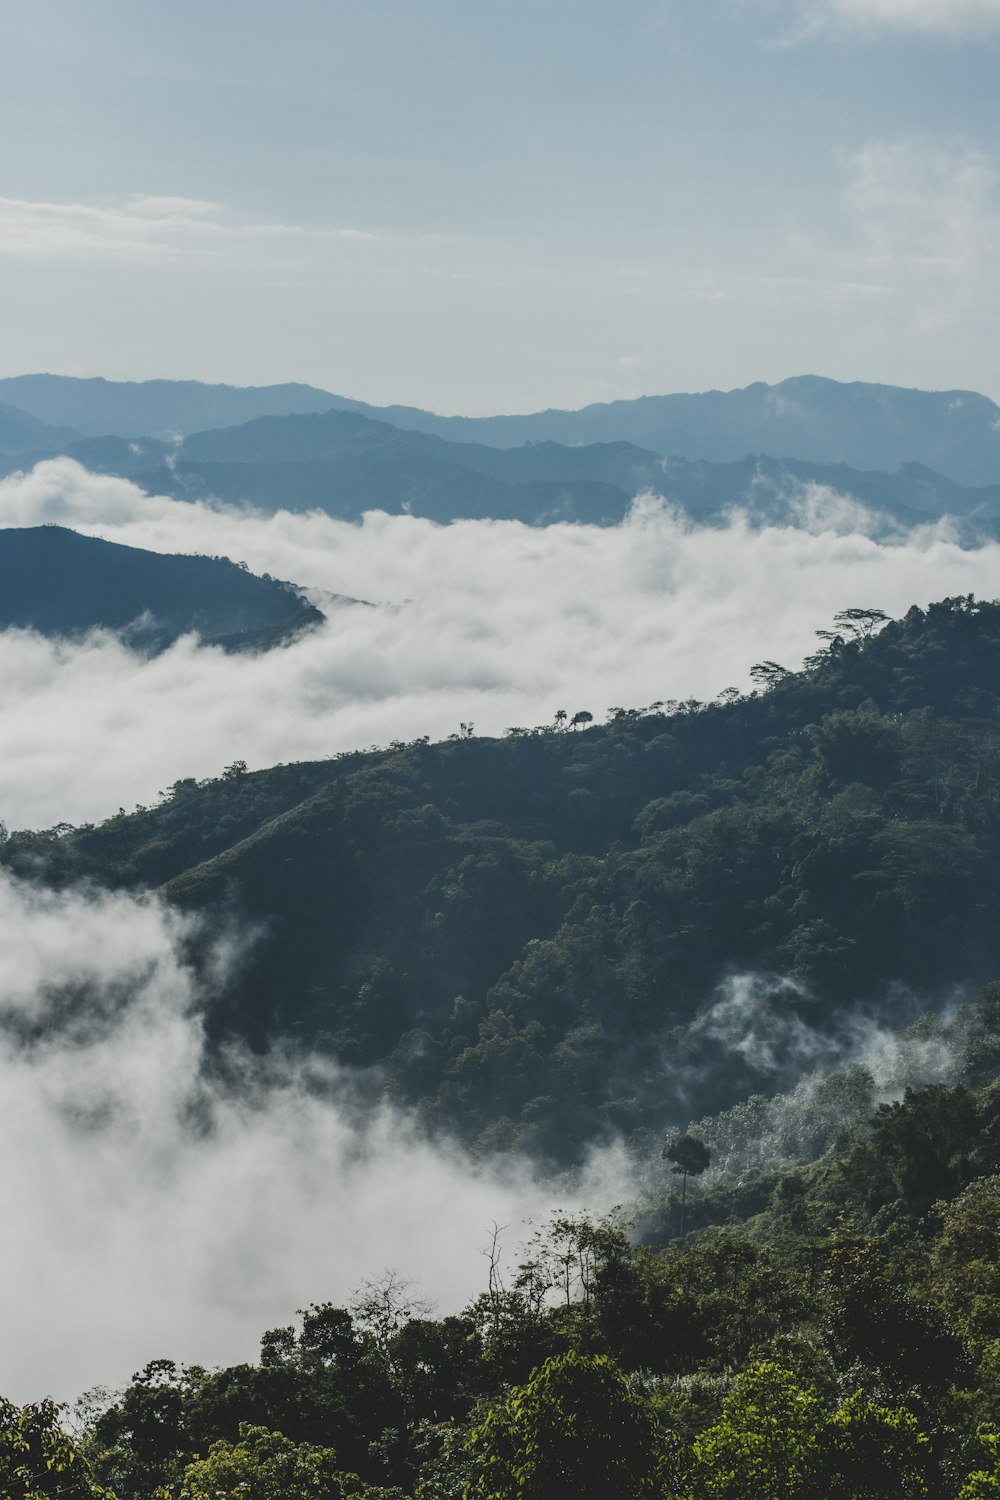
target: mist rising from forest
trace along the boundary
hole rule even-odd
[[[937,996],[932,1015],[927,1013],[927,997],[920,1001],[899,984],[885,997],[877,1014],[860,1006],[833,1016],[819,1014],[812,1025],[808,1009],[822,1003],[799,981],[771,974],[738,971],[724,978],[689,1030],[711,1038],[754,1068],[758,1088],[748,1099],[716,1114],[689,1122],[691,1130],[710,1147],[713,1158],[702,1185],[708,1188],[747,1180],[757,1174],[781,1171],[822,1156],[850,1135],[862,1132],[877,1106],[900,1099],[906,1090],[938,1082],[955,1083],[960,1075],[969,1002],[975,997],[957,986],[950,994]],[[696,1097],[697,1080],[690,1078],[684,1097]]]
[[[517,1156],[475,1163],[459,1146],[428,1137],[409,1114],[374,1100],[370,1078],[279,1051],[258,1058],[236,1049],[211,1062],[202,1023],[203,1009],[252,950],[254,933],[179,914],[152,898],[85,890],[50,891],[0,876],[0,919],[8,936],[0,963],[0,1124],[6,1144],[0,1178],[4,1202],[22,1207],[5,1218],[0,1315],[8,1334],[0,1353],[0,1386],[16,1399],[71,1396],[96,1383],[118,1384],[153,1355],[212,1365],[254,1357],[254,1336],[314,1300],[346,1301],[365,1280],[390,1265],[444,1312],[455,1311],[483,1289],[491,1225],[505,1225],[508,1255],[554,1207],[601,1212],[667,1177],[658,1147],[644,1164],[620,1141],[596,1148],[573,1182],[547,1180]],[[694,1127],[714,1152],[706,1187],[807,1159],[865,1120],[877,1100],[897,1096],[903,1084],[948,1075],[950,1048],[941,1037],[899,1041],[887,1028],[860,1021],[838,1038],[768,1022],[770,1058],[760,1054],[765,994],[775,991],[775,978],[735,975],[705,1001],[698,1026],[721,1034],[734,1050],[757,1049],[762,1087],[775,1097],[759,1097]],[[666,1071],[664,1089],[677,1088],[676,1124],[685,1124],[684,1080]]]
[[[186,640],[149,662],[102,634],[71,645],[11,631],[0,636],[5,701],[0,730],[0,815],[12,828],[96,819],[155,797],[181,776],[214,776],[236,758],[257,767],[419,736],[444,737],[470,722],[481,735],[552,722],[556,710],[588,710],[599,720],[608,708],[692,697],[708,700],[730,685],[746,688],[751,664],[767,658],[795,668],[815,645],[813,634],[846,605],[875,605],[893,614],[947,595],[995,593],[1000,545],[962,549],[945,521],[887,537],[856,502],[817,488],[800,496],[799,526],[753,527],[737,513],[724,528],[694,527],[657,496],[639,499],[626,523],[614,528],[561,525],[538,529],[514,522],[470,521],[445,525],[372,511],[359,526],[318,514],[265,516],[146,495],[126,480],[92,474],[64,458],[0,482],[0,524],[24,526],[53,521],[119,542],[159,551],[222,554],[308,587],[330,615],[327,627],[276,653],[233,658]],[[378,607],[330,606],[329,592],[371,601]]]
[[[315,1300],[347,1301],[351,1292],[390,1263],[444,1312],[456,1310],[481,1289],[492,1222],[509,1225],[511,1242],[556,1202],[606,1207],[612,1177],[623,1180],[622,1152],[603,1153],[565,1198],[518,1159],[475,1164],[459,1148],[429,1140],[403,1111],[365,1102],[360,1081],[328,1064],[233,1052],[210,1067],[201,1018],[203,1001],[245,956],[253,935],[225,926],[214,932],[152,900],[101,892],[47,892],[1,875],[0,918],[6,936],[0,960],[0,1126],[5,1144],[0,1172],[5,1273],[0,1289],[0,1390],[18,1402],[50,1393],[69,1400],[90,1384],[123,1382],[153,1355],[211,1364],[255,1357],[257,1334]],[[195,966],[191,953],[208,939],[210,955]]]

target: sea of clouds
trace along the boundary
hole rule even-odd
[[[181,776],[214,776],[236,758],[253,768],[425,735],[440,739],[471,721],[480,735],[551,722],[556,710],[593,712],[675,698],[711,698],[728,686],[748,687],[751,664],[765,658],[797,667],[839,608],[861,605],[902,613],[910,604],[970,592],[992,598],[1000,573],[1000,545],[962,548],[945,522],[885,537],[858,504],[819,488],[802,495],[795,525],[755,527],[737,513],[726,527],[694,527],[662,497],[642,497],[625,523],[612,529],[568,524],[535,529],[517,522],[467,521],[447,525],[374,511],[354,525],[318,513],[264,515],[147,495],[127,481],[93,474],[61,458],[0,482],[0,525],[63,524],[111,540],[157,551],[226,555],[305,587],[328,612],[329,624],[290,647],[264,655],[233,657],[186,639],[152,661],[135,655],[112,636],[97,634],[77,644],[51,642],[25,631],[0,634],[0,817],[10,828],[96,820],[155,797]],[[330,593],[367,600],[372,607],[329,605]]]

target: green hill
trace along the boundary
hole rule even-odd
[[[241,912],[262,929],[244,971],[210,1016],[215,1034],[237,1033],[260,1045],[279,1035],[382,1070],[387,1090],[488,1148],[519,1144],[546,1157],[570,1160],[611,1129],[628,1135],[711,1110],[794,1083],[810,1054],[835,1059],[862,1014],[895,1028],[1000,972],[1000,732],[997,728],[1000,606],[957,598],[879,627],[878,613],[848,612],[804,673],[760,663],[757,693],[730,701],[614,711],[608,724],[511,730],[506,738],[411,744],[208,782],[178,781],[164,805],[64,835],[15,834],[2,855],[17,870],[45,855],[53,880],[75,876],[159,890],[184,907]],[[741,1004],[718,1008],[728,979],[756,975]]]
[[[0,529],[0,629],[23,628],[54,636],[74,636],[99,627],[121,633],[140,649],[161,649],[184,633],[197,632],[206,643],[222,644],[228,649],[262,649],[285,640],[324,619],[291,585],[266,577],[259,577],[227,559],[154,553],[79,534],[58,526]]]

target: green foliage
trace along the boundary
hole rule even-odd
[[[569,1353],[546,1361],[527,1382],[490,1410],[468,1439],[477,1472],[468,1493],[486,1500],[632,1500],[655,1495],[655,1430],[651,1411],[610,1358]]]
[[[920,1500],[929,1494],[933,1467],[928,1438],[918,1431],[915,1418],[904,1408],[891,1409],[870,1400],[860,1391],[853,1393],[828,1420],[818,1439],[819,1455],[817,1470],[817,1492],[827,1500]]]
[[[115,1500],[113,1496],[94,1482],[90,1466],[76,1444],[59,1426],[57,1406],[48,1400],[18,1408],[0,1397],[0,1493],[4,1500],[104,1500]]]
[[[665,1145],[662,1153],[665,1159],[672,1163],[673,1171],[684,1177],[701,1175],[709,1166],[711,1159],[711,1152],[702,1141],[688,1133],[674,1135]]]
[[[930,1447],[912,1415],[903,1408],[889,1409],[856,1392],[827,1416],[816,1388],[801,1385],[789,1371],[772,1362],[760,1362],[741,1374],[724,1403],[721,1420],[698,1436],[693,1444],[692,1491],[701,1500],[876,1500],[920,1500],[929,1493]]]
[[[400,1490],[369,1486],[354,1475],[339,1471],[334,1449],[306,1443],[294,1443],[280,1433],[242,1423],[238,1441],[231,1443],[220,1440],[211,1445],[208,1455],[187,1465],[179,1500],[403,1500]]]
[[[512,1500],[668,1495],[684,1500],[954,1500],[965,1484],[969,1500],[998,1486],[990,1423],[1000,1391],[1000,1341],[995,1332],[997,1176],[984,1174],[922,1222],[877,1209],[864,1233],[861,1207],[820,1236],[814,1231],[826,1195],[858,1171],[849,1152],[793,1175],[811,1211],[783,1219],[783,1235],[766,1244],[760,1236],[777,1209],[745,1225],[699,1231],[660,1250],[634,1244],[620,1215],[557,1214],[535,1232],[508,1268],[495,1239],[485,1292],[461,1314],[431,1319],[396,1276],[364,1285],[349,1310],[319,1302],[302,1312],[298,1325],[270,1329],[262,1336],[260,1361],[209,1372],[154,1360],[109,1407],[91,1417],[79,1452],[121,1500],[241,1493],[244,1500],[303,1495],[414,1497],[420,1500]],[[973,1136],[995,1118],[994,1088],[960,1105]],[[903,1105],[913,1121],[956,1120],[932,1089],[924,1108],[916,1091]],[[877,1136],[891,1158],[898,1143],[897,1116]]]
[[[221,1496],[250,1500],[341,1500],[345,1493],[334,1450],[307,1444],[295,1444],[281,1434],[242,1424],[236,1444],[220,1440],[212,1444],[206,1458],[197,1460],[187,1466],[181,1493],[185,1500],[217,1500]]]
[[[956,1500],[991,1500],[1000,1495],[1000,1433],[990,1428],[980,1428],[978,1435],[979,1443],[991,1465],[987,1468],[980,1468],[970,1473],[965,1483],[959,1491]]]
[[[821,1418],[819,1398],[813,1389],[800,1387],[791,1375],[774,1363],[764,1362],[752,1366],[739,1378],[724,1403],[721,1420],[698,1436],[694,1443],[691,1489],[702,1500],[802,1500],[813,1491],[820,1464],[817,1436]]]
[[[958,1325],[978,1340],[1000,1340],[1000,1176],[992,1174],[974,1180],[963,1192],[942,1210],[942,1227],[934,1248],[936,1294]]]

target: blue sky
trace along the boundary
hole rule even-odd
[[[42,369],[128,379],[160,375],[255,383],[298,378],[374,402],[402,401],[447,411],[523,410],[671,390],[727,387],[803,373],[936,387],[970,387],[1000,398],[1000,134],[1000,0],[508,0],[502,7],[471,0],[176,0],[169,6],[144,0],[6,0],[2,7],[6,81],[0,105],[0,308],[4,331],[0,374]]]

